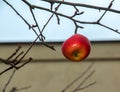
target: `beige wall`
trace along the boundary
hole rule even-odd
[[[11,87],[15,86],[19,88],[25,87],[27,86],[31,86],[31,88],[27,89],[20,92],[60,92],[68,85],[85,71],[89,65],[93,62],[95,63],[92,67],[86,74],[67,90],[64,92],[70,92],[74,90],[82,81],[87,76],[93,71],[95,70],[95,73],[84,83],[82,87],[83,87],[95,81],[97,83],[83,90],[76,92],[120,92],[120,46],[120,42],[99,42],[97,43],[92,43],[92,50],[90,55],[85,61],[77,63],[69,61],[68,61],[63,57],[60,50],[61,44],[62,43],[58,43],[54,44],[56,51],[52,51],[51,49],[45,47],[40,44],[38,44],[34,45],[34,46],[26,57],[25,60],[29,57],[33,57],[34,60],[30,63],[25,66],[21,69],[17,71],[8,88],[8,92],[11,88]],[[18,44],[6,44],[0,44],[0,51],[1,49],[0,57],[6,58],[7,57],[17,48]],[[9,71],[1,76],[0,77],[0,92],[6,82],[12,71]],[[24,47],[20,50],[25,50],[28,48],[29,44],[19,44],[23,46]],[[7,67],[4,64],[0,63],[0,71],[1,71]]]

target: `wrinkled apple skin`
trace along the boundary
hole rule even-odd
[[[65,41],[62,45],[62,52],[64,56],[68,59],[72,61],[74,61],[78,62],[84,60],[86,57],[87,59],[87,57],[89,54],[91,49],[91,45],[89,40],[87,40],[89,39],[84,36],[80,34],[75,34],[73,35]]]

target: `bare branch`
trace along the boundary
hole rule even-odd
[[[101,17],[99,18],[97,22],[100,22],[101,20],[107,12],[107,10],[105,10],[105,11]],[[108,7],[109,10],[113,4],[114,1],[115,0],[111,1]]]
[[[77,3],[74,3],[72,2],[73,3],[69,2],[63,1],[65,2],[57,0],[42,0],[40,1],[51,2],[58,3],[67,5],[74,6],[84,7],[88,8],[101,10],[105,10],[116,13],[120,13],[120,10],[110,9],[105,7],[101,7],[92,5]]]
[[[117,33],[120,34],[120,32],[119,31],[107,26],[100,23],[98,21],[102,20],[100,19],[96,21],[91,22],[83,21],[78,20],[73,18],[73,17],[67,15],[54,11],[52,11],[49,9],[38,6],[34,5],[30,5],[33,7],[38,9],[47,11],[52,13],[58,16],[58,15],[66,18],[72,21],[73,21],[73,22],[75,26],[75,33],[77,33],[78,28],[84,28],[81,26],[77,25],[77,23],[86,24],[94,24],[104,27]],[[104,9],[106,12],[110,10],[110,8],[112,5],[113,1],[112,1],[109,6],[108,8],[104,8]],[[60,4],[63,4],[64,2],[62,3],[61,1],[54,1],[57,2],[61,2]],[[103,14],[101,18],[105,15],[106,14]],[[97,8],[101,10],[101,8],[99,7]],[[75,7],[76,3],[75,5],[72,6]],[[51,2],[53,2],[52,0]],[[49,1],[50,0],[48,0],[48,1]],[[45,2],[46,2],[47,1],[45,1]],[[65,4],[66,4],[67,3],[65,3]],[[115,11],[115,13],[116,13],[116,12]],[[44,1],[44,0],[43,0],[43,1]]]
[[[10,77],[3,89],[3,92],[6,92],[6,90],[12,79],[16,71],[16,69],[14,69],[11,76]]]
[[[93,71],[83,80],[82,81],[72,92],[74,92],[78,91],[85,82],[96,72],[94,71]]]
[[[6,59],[6,61],[9,61],[12,57],[16,55],[21,48],[21,46],[18,46],[18,47],[15,52]]]
[[[95,81],[85,86],[78,89],[79,90],[83,90],[95,84],[97,82]]]
[[[81,78],[84,76],[85,76],[85,75],[92,67],[94,63],[91,64],[87,67],[85,71],[84,70],[82,74],[79,74],[81,75],[76,78],[74,79],[76,80],[74,80],[64,88],[61,92],[65,92],[66,91],[75,83]]]
[[[30,2],[29,4],[29,0],[20,0],[29,7],[30,12],[32,16],[33,21],[34,19],[34,24],[31,25],[14,7],[6,0],[2,0],[19,16],[22,19],[29,28],[30,29],[35,33],[37,37],[34,40],[31,44],[27,49],[27,50],[19,52],[21,47],[18,47],[15,51],[14,53],[13,53],[5,60],[1,58],[0,57],[0,61],[4,63],[5,64],[9,65],[9,67],[2,71],[0,74],[1,75],[6,72],[12,69],[17,70],[22,68],[23,67],[33,59],[31,58],[30,58],[25,62],[21,64],[22,61],[32,48],[37,41],[38,40],[45,46],[53,50],[55,50],[54,46],[49,45],[45,43],[45,35],[44,37],[43,33],[45,29],[48,25],[55,14],[56,19],[58,24],[60,24],[60,20],[62,16],[63,17],[67,19],[72,21],[75,24],[73,24],[75,27],[74,33],[78,33],[77,32],[80,27],[81,29],[84,28],[81,24],[87,24],[98,25],[102,27],[106,28],[115,32],[119,34],[120,34],[120,32],[116,29],[114,29],[108,26],[101,23],[101,21],[107,12],[117,13],[120,14],[120,10],[112,9],[111,8],[113,4],[114,0],[112,0],[108,6],[109,7],[103,7],[91,5],[78,3],[68,2],[64,1],[50,0],[39,0],[42,1],[47,2],[51,5],[50,6],[49,8],[45,8],[41,6],[33,5]],[[82,80],[82,82],[72,91],[74,92],[82,90],[91,86],[95,84],[97,82],[95,81],[84,86],[83,85],[95,72],[94,70],[91,72],[86,76],[84,75],[88,73],[93,64],[91,64],[83,73],[66,86],[61,92],[65,92],[67,90],[75,83],[84,76],[86,77]],[[100,17],[98,20],[89,22],[90,21],[82,21],[78,19],[75,19],[76,16],[80,16],[80,15],[84,14],[85,11],[81,11],[80,13],[79,7],[83,7],[97,10],[101,10],[105,12]],[[51,13],[51,15],[48,19],[47,21],[42,28],[40,27],[34,12],[35,7],[37,9],[46,11]],[[74,11],[72,15],[71,16],[66,14],[64,14],[58,11],[58,10],[62,5],[66,5],[70,6],[74,8]],[[5,92],[5,91],[13,76],[15,71],[14,71],[12,75],[10,77],[3,90],[3,92]],[[14,88],[9,92],[14,92],[29,88],[30,87],[24,87],[26,88],[17,89],[16,87],[12,87]],[[56,4],[54,3],[58,4],[57,7],[54,8],[53,4]]]
[[[40,31],[40,29],[38,25],[37,20],[36,20],[34,15],[32,11],[31,12],[34,20],[36,24],[35,26],[37,26],[40,33],[40,35],[37,33],[32,24],[31,26],[24,17],[13,7],[10,3],[5,0],[3,0],[7,5],[11,7],[20,18],[28,25],[29,29],[32,29],[33,31],[39,39],[41,41],[42,41],[43,44],[47,47],[53,50],[55,50],[54,46],[47,45],[43,40],[45,39],[45,38],[42,33],[42,31]],[[34,7],[32,7],[32,5],[28,2],[25,0],[21,0],[24,2],[30,7],[30,11],[32,9],[34,9]]]

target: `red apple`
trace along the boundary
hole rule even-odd
[[[74,35],[67,39],[62,45],[62,52],[64,56],[68,59],[72,61],[74,61],[78,62],[84,60],[86,57],[87,59],[87,57],[89,54],[91,49],[91,45],[90,42],[87,37],[84,36],[80,34],[74,34]]]

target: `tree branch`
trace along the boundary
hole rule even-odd
[[[77,79],[76,77],[75,80],[74,80],[67,85],[61,92],[65,92],[74,84],[80,79],[84,76],[85,76],[86,72],[87,74],[88,72],[92,67],[94,63],[91,63],[86,69],[86,70],[81,73],[79,77],[78,75]],[[84,82],[85,81],[88,79],[84,79],[84,80],[81,84],[81,86]],[[90,76],[87,76],[87,78],[90,78]],[[76,89],[75,88],[75,90],[76,90]]]
[[[65,2],[57,0],[40,0],[43,1],[50,3],[58,3],[72,6],[76,6],[88,8],[101,10],[105,10],[116,13],[120,13],[120,10],[113,9],[105,8],[107,7],[102,7],[91,5],[78,3],[75,3],[71,2],[73,3],[69,2],[63,1]]]
[[[16,69],[14,69],[11,76],[10,77],[3,89],[3,92],[7,91],[6,90],[6,89],[11,81],[16,71]]]

